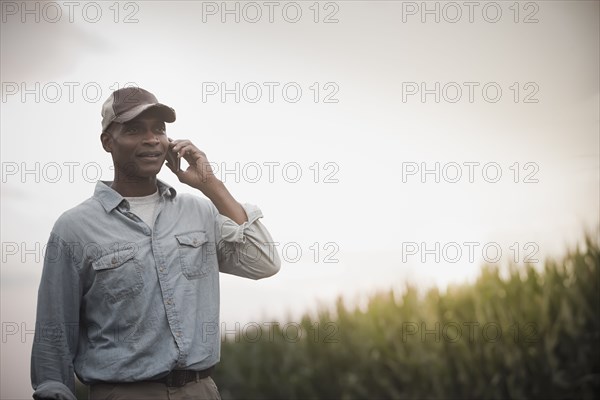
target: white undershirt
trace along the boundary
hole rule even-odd
[[[158,204],[159,200],[158,190],[152,194],[147,196],[137,197],[124,197],[129,203],[130,207],[130,211],[139,217],[143,221],[151,228],[153,227],[153,220],[156,208]]]

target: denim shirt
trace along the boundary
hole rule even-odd
[[[242,204],[249,220],[240,225],[220,214],[210,200],[189,194],[179,194],[168,185],[158,180],[159,200],[152,228],[130,211],[128,201],[110,187],[111,182],[98,181],[92,197],[61,215],[53,227],[46,249],[43,271],[38,293],[37,319],[31,362],[31,377],[35,398],[75,399],[74,372],[85,385],[103,381],[114,382],[130,382],[160,378],[173,369],[201,370],[217,364],[220,354],[219,311],[219,271],[253,279],[265,278],[279,272],[280,260],[269,232],[259,220],[263,215],[257,206]]]

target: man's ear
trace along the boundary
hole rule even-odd
[[[103,147],[106,152],[112,153],[112,138],[111,134],[105,131],[103,132],[102,132],[100,137],[101,141]]]

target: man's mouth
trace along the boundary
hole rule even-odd
[[[139,157],[147,159],[155,159],[160,158],[163,154],[162,152],[154,151],[149,151],[147,152],[143,152],[138,154],[137,157]]]

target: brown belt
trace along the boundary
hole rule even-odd
[[[210,376],[214,369],[214,366],[200,371],[186,370],[174,370],[164,377],[154,380],[150,380],[146,382],[164,383],[169,387],[181,387],[188,383],[196,380],[203,379]]]

